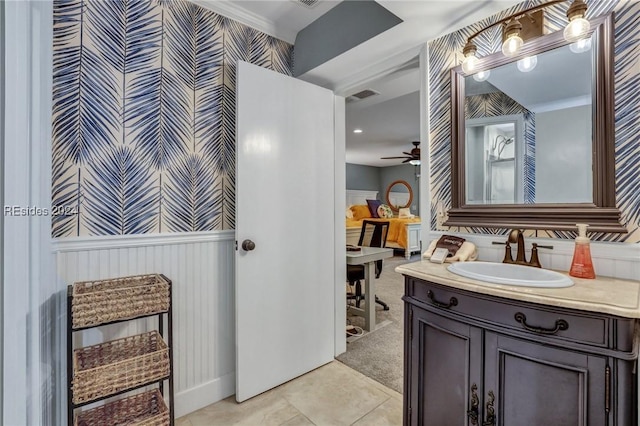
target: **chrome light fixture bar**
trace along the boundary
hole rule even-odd
[[[462,65],[462,69],[465,74],[472,74],[476,70],[478,59],[476,55],[477,51],[477,47],[472,40],[484,31],[497,25],[501,25],[506,24],[503,30],[503,40],[502,51],[505,56],[512,57],[517,56],[524,42],[521,33],[523,27],[519,19],[525,17],[530,17],[533,12],[542,10],[552,5],[569,0],[553,0],[548,2],[513,14],[485,27],[468,37],[467,42],[463,49],[464,59]],[[585,19],[586,12],[588,7],[584,0],[573,0],[566,14],[569,20],[568,24],[565,28],[563,34],[566,41],[575,42],[584,38],[590,28],[589,21]]]

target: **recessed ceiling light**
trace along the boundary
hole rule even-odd
[[[363,133],[363,130],[361,129],[354,129],[353,132],[356,133]]]

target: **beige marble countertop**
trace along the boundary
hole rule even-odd
[[[640,281],[625,280],[607,277],[596,277],[596,279],[583,279],[570,277],[575,283],[572,287],[558,288],[545,288],[523,287],[495,284],[480,281],[460,276],[447,270],[448,264],[437,264],[423,259],[423,260],[398,266],[395,271],[399,273],[455,288],[510,299],[593,312],[605,313],[628,318],[640,318]],[[567,276],[568,273],[557,271]]]

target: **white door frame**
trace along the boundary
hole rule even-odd
[[[56,365],[45,366],[56,359],[42,342],[53,342],[56,336],[42,335],[43,321],[48,325],[60,319],[52,312],[43,308],[44,302],[53,296],[57,282],[52,261],[50,216],[5,215],[3,204],[4,227],[3,244],[3,310],[2,333],[3,344],[2,373],[3,388],[11,392],[3,392],[2,424],[42,424],[47,395],[43,395],[41,387],[45,381],[55,387],[54,394],[63,389],[66,384],[51,384],[53,370],[60,378],[65,376],[64,365]],[[25,2],[4,2],[4,97],[4,157],[3,170],[7,178],[3,181],[4,205],[26,207],[34,206],[50,211],[51,187],[50,182],[51,144],[53,12],[52,2],[31,1]],[[51,416],[58,411],[56,407],[47,407]],[[52,420],[56,423],[62,421],[60,417]]]
[[[336,180],[335,198],[336,212],[336,250],[336,335],[335,340],[336,356],[346,351],[346,307],[345,286],[346,268],[344,248],[346,244],[345,208],[346,182],[345,138],[347,129],[340,129],[336,128],[336,162],[335,166]],[[427,72],[428,68],[428,44],[424,43],[419,50],[420,84],[420,139],[423,158],[428,159],[430,154],[429,137],[428,104],[429,97]],[[372,81],[383,77],[401,68],[414,54],[414,50],[410,50],[370,69],[365,73],[361,73],[361,79],[344,85],[339,85],[335,92],[336,96],[347,96]],[[429,178],[429,161],[422,161],[420,167],[421,180],[418,191],[420,203],[419,208],[421,220],[421,241],[422,247],[426,247],[425,242],[429,237],[431,216],[429,201],[430,197]],[[345,112],[344,102],[342,106],[344,116]],[[336,114],[340,113],[336,107]]]

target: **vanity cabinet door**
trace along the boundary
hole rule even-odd
[[[499,425],[503,426],[522,425],[588,426],[602,426],[607,424],[607,414],[605,404],[607,358],[538,344],[492,332],[485,332],[485,405],[483,409],[485,425]],[[495,414],[494,422],[488,416],[492,410]]]
[[[411,323],[407,330],[410,340],[408,365],[410,381],[407,385],[407,402],[409,407],[405,420],[405,424],[425,426],[474,426],[482,424],[479,418],[482,405],[482,338],[482,329],[431,313],[412,306],[413,314],[409,316]]]

